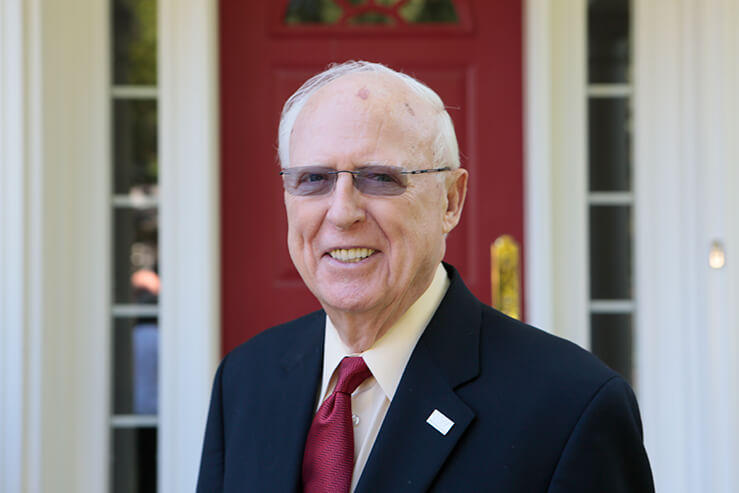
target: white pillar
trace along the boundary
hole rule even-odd
[[[739,315],[739,105],[739,4],[732,0],[677,0],[673,2],[634,2],[635,114],[635,154],[637,338],[637,381],[648,447],[658,490],[676,493],[699,491],[732,493],[739,482],[739,404],[739,374],[737,370]],[[719,240],[725,247],[726,265],[721,269],[712,269],[707,262],[712,241]]]
[[[26,283],[24,265],[26,258],[24,250],[25,173],[24,169],[24,88],[23,9],[20,1],[0,0],[0,491],[16,492],[21,490],[24,447],[24,427],[26,423],[24,416],[25,381],[24,368],[26,362],[24,328]]]
[[[2,366],[0,381],[0,488],[4,492],[98,492],[107,489],[107,419],[109,398],[108,371],[108,190],[108,49],[107,40],[108,12],[106,4],[95,0],[70,0],[62,2],[0,0],[1,69],[0,148],[0,249],[0,358]]]
[[[525,173],[526,277],[527,321],[588,348],[590,343],[588,308],[588,265],[586,117],[586,42],[586,0],[532,0],[525,3],[526,95],[525,101],[526,149]]]
[[[220,276],[218,90],[217,2],[202,0],[159,0],[159,152],[161,196],[160,269],[162,280],[160,328],[161,340],[160,350],[159,491],[168,493],[194,491],[213,376],[220,357]]]

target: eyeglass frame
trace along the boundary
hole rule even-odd
[[[324,193],[306,194],[298,194],[291,192],[290,188],[285,186],[286,191],[292,195],[299,196],[320,196],[325,195],[333,191],[336,182],[340,173],[347,173],[353,176],[353,186],[356,186],[356,177],[361,176],[364,170],[369,168],[373,169],[377,168],[394,171],[401,175],[413,175],[451,171],[454,169],[449,166],[416,170],[408,170],[398,167],[383,165],[371,165],[360,168],[356,170],[335,170],[324,166],[316,165],[314,166],[297,166],[282,169],[279,173],[280,176],[284,176],[289,175],[302,169],[308,169],[313,168],[322,170],[324,174],[337,176],[337,179],[332,180],[329,188]],[[401,193],[394,194],[375,194],[366,192],[357,187],[360,193],[366,193],[373,196],[398,196],[405,192],[407,185],[398,183],[402,189]]]

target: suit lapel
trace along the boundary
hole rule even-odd
[[[271,387],[277,395],[266,396],[276,404],[270,410],[268,422],[254,426],[255,441],[263,445],[259,453],[264,456],[255,462],[266,466],[257,471],[258,479],[249,485],[251,491],[302,491],[301,482],[301,468],[305,439],[312,420],[316,397],[321,376],[325,315],[322,310],[299,320],[300,326],[289,333],[294,336],[284,357],[280,363],[280,370],[271,383]]]
[[[451,280],[449,290],[413,352],[376,440],[356,489],[356,493],[369,493],[379,491],[425,492],[476,415],[458,396],[454,389],[479,375],[479,336],[481,313],[480,304],[465,287],[455,270],[447,265]],[[426,421],[435,410],[454,423],[445,435]]]

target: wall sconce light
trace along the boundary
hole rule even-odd
[[[709,256],[709,264],[712,269],[720,269],[724,267],[725,263],[725,252],[723,244],[719,240],[714,240],[711,245]]]

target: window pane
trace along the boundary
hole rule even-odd
[[[354,25],[381,24],[397,24],[393,12],[393,8],[397,7],[397,14],[401,22],[410,24],[431,23],[458,23],[457,11],[452,0],[375,0],[372,5],[368,0],[349,0],[349,4],[353,7],[362,7],[361,12],[344,11],[341,5],[334,0],[289,0],[285,17],[285,24],[329,24],[346,23]]]
[[[592,206],[590,210],[590,279],[591,299],[631,299],[632,295],[631,280],[632,265],[631,242],[632,231],[631,216],[631,208],[627,206]]]
[[[363,25],[376,24],[394,24],[394,19],[386,13],[380,12],[364,12],[349,18],[348,23],[358,25],[365,24]]]
[[[120,208],[114,211],[114,299],[116,304],[135,303],[152,304],[157,302],[159,290],[158,263],[158,211],[154,209],[142,209]]]
[[[114,104],[113,122],[114,164],[114,194],[156,195],[156,185],[158,177],[157,146],[157,102],[153,100],[117,100]]]
[[[588,49],[589,83],[626,83],[629,79],[629,41],[630,37],[629,28],[629,0],[590,0],[588,10]]]
[[[613,369],[626,378],[630,383],[633,379],[632,370],[633,357],[632,314],[592,314],[591,319],[591,342],[592,352]]]
[[[159,343],[158,322],[156,317],[141,316],[134,318],[119,318],[114,321],[114,352],[113,356],[114,366],[114,382],[113,411],[115,415],[128,414],[156,414],[158,409],[158,353]]]
[[[113,485],[112,492],[117,493],[156,493],[157,443],[157,428],[130,428],[128,429],[116,429],[113,433],[112,481]]]
[[[458,23],[458,16],[453,1],[449,0],[411,0],[399,9],[400,16],[408,23]]]
[[[591,191],[627,191],[631,189],[630,155],[631,151],[629,125],[630,127],[629,100],[622,98],[591,98],[588,105],[589,109],[589,187]]]
[[[342,8],[332,0],[290,0],[285,17],[285,24],[334,24],[339,21],[343,13]]]
[[[156,14],[157,10],[157,2],[152,0],[113,0],[112,16],[113,32],[113,83],[117,85],[156,85],[156,52],[157,34],[156,30],[157,22]]]

